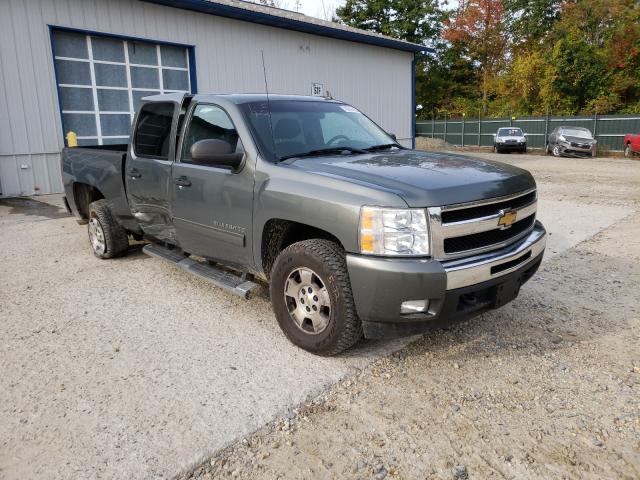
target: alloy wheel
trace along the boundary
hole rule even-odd
[[[315,335],[322,333],[329,323],[332,307],[329,293],[323,280],[311,269],[304,267],[299,267],[290,272],[286,281],[284,291],[284,299],[291,318],[299,329],[308,334]]]
[[[94,251],[98,255],[103,255],[106,250],[106,244],[105,239],[104,232],[101,225],[99,221],[96,217],[92,217],[89,222],[88,227],[88,232],[91,245]]]

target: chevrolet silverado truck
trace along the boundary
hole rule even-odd
[[[334,355],[356,344],[362,338],[385,338],[418,334],[469,318],[512,301],[541,264],[546,238],[545,228],[536,218],[537,190],[530,172],[501,163],[442,153],[408,150],[356,108],[336,100],[313,97],[250,94],[190,95],[176,93],[146,98],[135,115],[129,145],[65,148],[62,157],[62,172],[68,210],[88,225],[88,238],[95,256],[106,259],[126,253],[130,239],[147,240],[142,252],[166,261],[244,298],[267,284],[276,319],[284,333],[294,344],[315,354]]]

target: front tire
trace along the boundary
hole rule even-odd
[[[311,239],[292,244],[281,252],[276,259],[271,272],[270,285],[270,295],[273,308],[280,327],[290,341],[301,348],[315,354],[329,356],[337,354],[355,345],[363,337],[362,324],[357,315],[349,278],[344,250],[334,242],[320,239]]]
[[[553,156],[558,157],[562,156],[561,155],[560,147],[558,145],[554,145],[553,149],[552,150]]]
[[[624,157],[629,158],[631,158],[633,154],[630,143],[625,146],[624,153]]]
[[[120,255],[126,251],[129,245],[127,232],[115,219],[111,213],[106,200],[102,199],[89,204],[89,211],[88,234],[93,253],[99,258],[104,259],[112,258]]]

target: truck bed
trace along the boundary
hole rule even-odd
[[[79,213],[75,201],[75,192],[79,185],[87,185],[95,189],[108,201],[113,214],[125,224],[132,220],[126,196],[124,177],[124,169],[128,145],[122,144],[101,146],[64,148],[61,156],[63,182],[67,199],[74,214]]]

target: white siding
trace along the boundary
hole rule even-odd
[[[335,98],[351,103],[407,144],[411,143],[411,53],[297,32],[132,0],[2,0],[0,19],[0,185],[2,196],[50,193],[62,191],[59,176],[59,153],[64,144],[57,95],[48,25],[62,26],[147,39],[195,45],[197,83],[199,93],[265,92],[260,50],[264,50],[270,93],[310,94],[312,82],[323,83]]]

